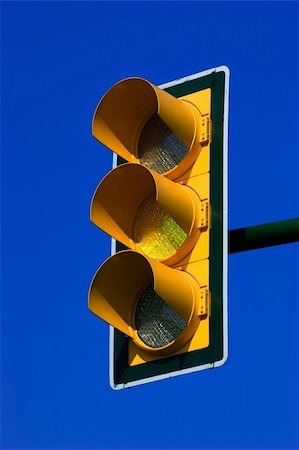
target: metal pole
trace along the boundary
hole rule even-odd
[[[284,244],[299,241],[299,218],[295,218],[271,223],[253,226],[237,229],[229,230],[229,253],[233,253],[256,249],[271,246]]]

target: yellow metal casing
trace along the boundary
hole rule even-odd
[[[210,146],[212,125],[211,118],[211,88],[205,89],[177,99],[143,79],[133,78],[124,80],[111,88],[98,104],[93,120],[93,136],[130,163],[118,166],[103,179],[96,190],[91,205],[91,220],[99,227],[133,251],[120,252],[108,259],[97,272],[91,285],[89,295],[89,308],[97,315],[128,336],[128,365],[132,367],[169,356],[209,347],[210,311],[209,261],[211,216],[210,193]],[[150,348],[141,341],[135,328],[134,315],[138,298],[152,278],[155,290],[163,300],[173,307],[188,323],[186,330],[176,339],[165,347]],[[187,147],[188,152],[180,162],[170,170],[161,174],[142,166],[138,153],[138,142],[144,126],[153,114],[157,114]],[[147,254],[140,244],[140,235],[134,231],[140,210],[150,195],[187,235],[171,254],[153,258],[153,254]],[[146,234],[150,224],[145,222],[142,234]]]

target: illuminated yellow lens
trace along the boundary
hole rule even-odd
[[[187,237],[186,233],[164,209],[163,210],[156,201],[153,193],[145,199],[141,204],[138,209],[134,219],[133,230],[133,238],[142,252],[146,255],[154,259],[159,260],[164,259],[170,256],[180,247]]]

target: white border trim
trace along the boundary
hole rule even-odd
[[[118,390],[178,376],[203,370],[221,366],[225,363],[228,357],[228,122],[229,100],[229,84],[230,72],[228,66],[221,66],[200,72],[166,83],[158,86],[163,89],[174,86],[212,74],[214,72],[225,72],[225,78],[224,107],[223,130],[223,347],[223,357],[220,361],[177,371],[165,374],[154,376],[123,384],[115,384],[113,379],[114,369],[114,328],[110,325],[109,336],[110,357],[109,364],[109,382],[112,389]],[[111,256],[116,252],[116,242],[113,238],[111,241]],[[113,152],[113,169],[117,164],[117,155]]]

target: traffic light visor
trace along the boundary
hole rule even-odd
[[[176,183],[138,164],[128,163],[116,168],[107,175],[98,186],[91,203],[91,220],[100,228],[128,247],[135,250],[140,251],[149,257],[170,264],[181,259],[189,250],[199,236],[199,210],[200,200],[196,193],[190,188]]]
[[[178,270],[172,269],[160,263],[150,260],[138,253],[131,251],[122,251],[107,259],[97,272],[91,284],[89,292],[89,307],[92,312],[133,339],[136,344],[145,350],[163,354],[172,353],[182,346],[190,339],[198,325],[198,308],[199,296],[197,283],[192,276]]]
[[[200,114],[196,107],[190,103],[176,98],[145,80],[140,78],[129,78],[119,82],[108,91],[99,102],[93,118],[92,130],[94,137],[120,156],[129,162],[138,162],[159,173],[168,174],[173,179],[187,170],[197,157],[200,148],[194,144],[198,133],[198,119]]]

